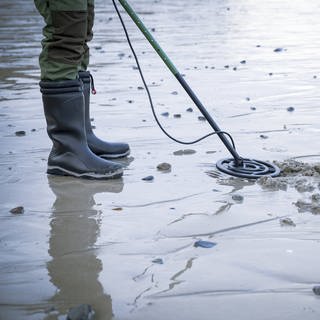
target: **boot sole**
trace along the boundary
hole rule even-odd
[[[105,174],[98,174],[93,172],[83,173],[78,173],[70,171],[60,167],[54,166],[48,166],[47,169],[47,174],[63,176],[69,176],[86,179],[104,180],[109,179],[115,179],[120,178],[123,174],[123,170],[119,169],[111,173]]]
[[[104,159],[112,159],[123,158],[129,155],[130,154],[130,150],[128,150],[128,151],[122,154],[105,154],[97,155],[100,157]]]

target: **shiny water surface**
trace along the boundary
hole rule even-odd
[[[95,37],[91,44],[91,70],[94,76],[98,94],[92,98],[92,115],[97,135],[109,140],[129,141],[132,151],[131,158],[122,161],[126,167],[123,179],[104,182],[87,181],[46,175],[46,161],[51,145],[47,135],[38,85],[39,77],[38,59],[43,23],[31,1],[2,0],[0,26],[0,255],[0,320],[66,319],[68,309],[83,303],[91,304],[98,320],[169,319],[193,320],[220,319],[311,320],[320,318],[320,300],[312,291],[313,286],[320,285],[320,217],[307,211],[299,212],[293,203],[319,192],[319,178],[308,178],[315,189],[311,192],[299,192],[289,184],[287,190],[268,190],[251,181],[231,179],[215,170],[215,162],[230,155],[216,136],[190,147],[197,152],[189,155],[174,155],[175,151],[186,148],[168,140],[155,125],[135,64],[110,1],[97,0],[96,8]],[[132,0],[132,4],[154,35],[222,128],[232,134],[240,155],[267,161],[296,158],[309,162],[320,162],[320,63],[318,58],[320,49],[320,2],[316,0],[227,0],[150,1]],[[160,119],[169,132],[180,139],[192,140],[211,131],[206,122],[198,120],[199,112],[130,20],[124,15],[132,40],[151,90]],[[156,169],[160,162],[170,162],[172,171],[164,173]],[[211,248],[194,247],[197,239],[217,244]],[[290,217],[297,226],[282,226],[279,217]],[[24,206],[24,214],[13,214],[9,211],[16,206]],[[154,176],[152,183],[141,180],[150,175]],[[25,136],[17,136],[16,131],[25,131]],[[169,117],[160,116],[164,112],[169,112]],[[191,106],[194,112],[185,112]]]

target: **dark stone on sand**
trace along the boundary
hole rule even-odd
[[[211,248],[217,245],[217,243],[207,241],[199,240],[194,243],[194,247],[209,248]]]
[[[260,137],[262,139],[268,139],[268,136],[266,135],[261,134]]]
[[[19,206],[17,207],[16,207],[10,210],[10,213],[15,214],[23,214],[24,212],[24,208],[23,206]]]
[[[160,163],[157,167],[158,170],[161,171],[170,171],[171,169],[171,164],[164,162],[165,163]]]
[[[246,100],[249,101],[251,100],[250,97],[246,97]]]
[[[195,154],[196,152],[195,150],[191,149],[185,149],[183,150],[178,150],[173,153],[173,154],[178,156],[183,155],[188,155]]]
[[[228,69],[229,67],[229,65],[225,65],[224,68]]]
[[[144,181],[153,181],[154,179],[154,177],[152,176],[147,176],[141,179]]]
[[[26,134],[26,132],[21,130],[22,131],[17,131],[16,130],[15,135],[20,137],[21,136],[25,136]]]
[[[246,60],[243,60],[239,62],[242,64],[246,64]]]
[[[35,132],[37,130],[34,128],[30,130],[32,131],[30,132]]]
[[[157,264],[163,264],[163,260],[161,258],[157,258],[151,261],[154,263]]]
[[[284,218],[280,219],[280,225],[283,226],[290,226],[295,227],[296,225],[293,221],[292,219],[288,218]]]
[[[123,58],[125,55],[125,53],[119,53],[118,56],[119,58]]]
[[[93,320],[94,318],[94,314],[95,314],[91,306],[87,304],[82,304],[78,306],[70,309],[67,316],[66,320]]]
[[[315,75],[312,77],[315,79],[318,77]]]
[[[314,294],[320,296],[320,285],[316,286],[314,286],[312,290]]]
[[[172,95],[178,95],[178,92],[176,91],[171,92]]]
[[[233,67],[233,70],[236,71],[237,69],[237,67]]]
[[[198,116],[198,120],[201,121],[206,121],[206,118],[203,116]]]
[[[270,72],[268,75],[271,76],[274,74]]]
[[[157,30],[155,28],[151,28],[151,31],[154,32]]]
[[[232,194],[232,198],[235,202],[242,203],[244,199],[244,197],[243,196],[238,194],[234,194],[233,196]]]
[[[174,114],[174,118],[181,118],[181,114]]]
[[[206,151],[206,154],[213,154],[217,152],[218,151],[208,150],[210,151]]]
[[[255,109],[256,111],[256,107],[250,107],[250,109],[254,111]]]
[[[283,48],[277,48],[273,50],[275,51],[273,52],[282,52],[286,50]]]
[[[138,86],[137,89],[139,90],[143,90],[145,88],[141,86]]]
[[[287,110],[288,112],[292,112],[296,109],[293,107],[288,107]]]
[[[186,111],[189,112],[193,112],[193,108],[189,107],[191,108],[187,108]]]
[[[169,112],[165,112],[161,113],[162,116],[167,117],[169,116]]]
[[[131,104],[132,103],[135,101],[131,100],[127,100],[127,102]]]

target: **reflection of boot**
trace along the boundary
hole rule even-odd
[[[112,320],[112,304],[111,297],[104,293],[103,287],[99,281],[99,274],[102,269],[102,265],[101,261],[97,256],[96,251],[94,247],[99,235],[99,224],[98,213],[94,208],[95,203],[94,196],[97,193],[108,192],[122,192],[123,184],[121,179],[101,182],[92,180],[84,180],[54,176],[48,176],[49,185],[56,197],[55,201],[52,208],[52,217],[50,225],[49,253],[52,259],[47,264],[48,274],[53,285],[58,289],[49,302],[59,313],[59,315],[65,315],[70,308],[83,304],[87,304],[91,305],[96,314],[96,319],[107,320]]]
[[[80,78],[83,82],[84,86],[85,108],[85,121],[87,140],[89,148],[97,155],[103,158],[110,159],[120,158],[129,155],[130,151],[128,143],[116,143],[103,141],[96,137],[92,129],[90,118],[90,83],[91,77],[90,72],[86,71],[82,71],[78,73]]]
[[[84,116],[85,111],[84,104],[83,88],[81,80],[68,80],[59,82],[45,81],[41,81],[40,85],[43,96],[43,102],[45,115],[47,123],[47,131],[49,136],[53,142],[53,146],[48,161],[48,173],[58,175],[68,175],[85,178],[100,179],[116,178],[121,176],[123,172],[121,165],[110,161],[104,160],[92,153],[88,146],[86,139]]]

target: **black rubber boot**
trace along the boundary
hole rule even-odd
[[[72,176],[81,178],[102,179],[117,178],[122,176],[123,170],[120,164],[105,160],[97,156],[89,149],[86,138],[85,125],[85,113],[83,89],[83,83],[79,80],[58,81],[60,82],[47,81],[41,81],[40,84],[42,95],[45,116],[47,123],[47,132],[53,143],[53,146],[48,159],[48,166],[47,173],[51,174]]]
[[[130,149],[128,143],[119,143],[109,142],[103,141],[97,137],[95,135],[92,129],[90,117],[90,100],[91,82],[92,78],[89,71],[80,71],[79,76],[82,81],[84,85],[85,109],[85,125],[86,129],[87,141],[89,148],[97,155],[103,158],[112,159],[124,157],[130,155]],[[94,87],[92,85],[92,90],[95,91]]]

